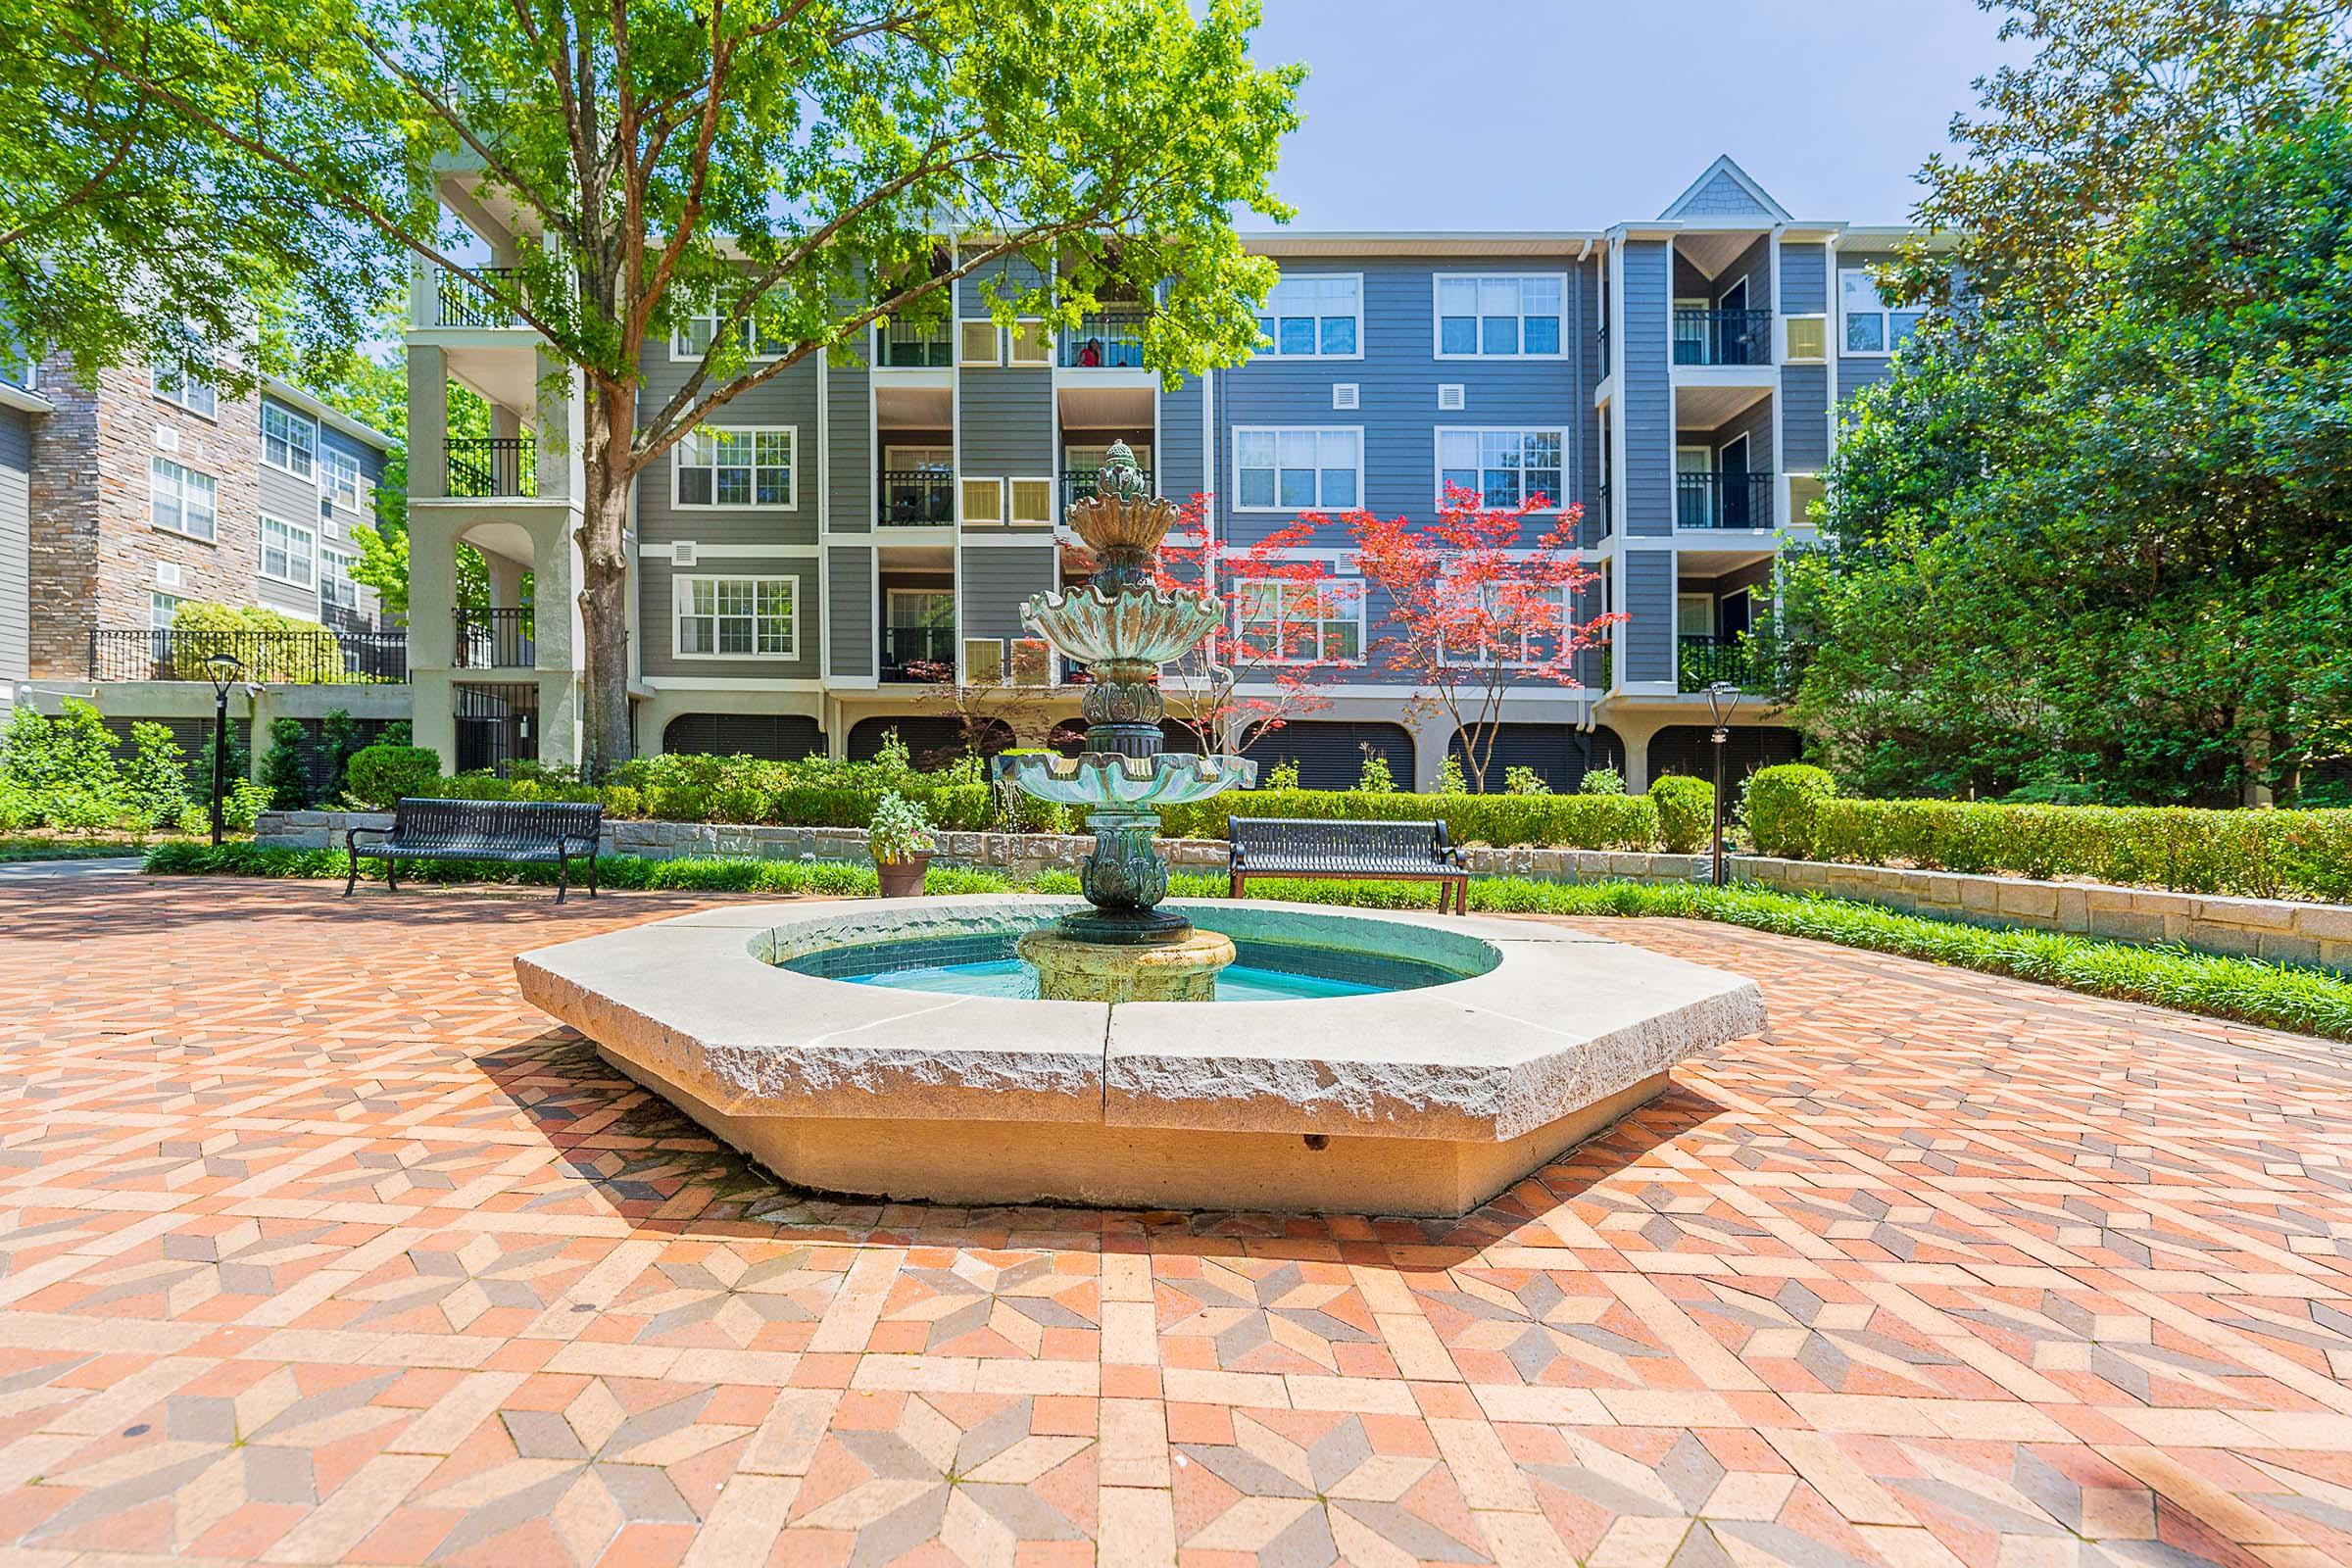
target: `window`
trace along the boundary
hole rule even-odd
[[[1014,478],[1006,481],[1009,501],[1009,521],[1014,524],[1049,524],[1053,521],[1054,484],[1050,478]]]
[[[1546,662],[1570,625],[1567,590],[1563,585],[1528,584],[1518,593],[1505,597],[1501,581],[1490,581],[1482,586],[1478,596],[1486,621],[1487,634],[1480,641],[1475,655],[1465,652],[1464,661],[1523,667]]]
[[[1361,504],[1362,431],[1354,427],[1301,428],[1237,428],[1235,432],[1236,489],[1239,509],[1262,511],[1353,508]]]
[[[177,405],[190,413],[209,418],[215,417],[217,410],[217,393],[210,381],[202,375],[176,366],[159,365],[153,368],[154,394],[161,400]]]
[[[1258,352],[1282,357],[1360,357],[1362,280],[1360,274],[1305,274],[1285,276],[1275,285],[1257,320],[1263,341]]]
[[[1551,509],[1562,508],[1562,471],[1563,432],[1558,429],[1470,429],[1441,428],[1438,433],[1438,501],[1443,507],[1447,487],[1454,486],[1480,494],[1487,507],[1509,508],[1532,496],[1542,495]]]
[[[260,518],[260,552],[259,568],[263,576],[304,587],[313,586],[316,573],[316,536],[312,529],[264,514]]]
[[[358,510],[361,500],[361,464],[355,455],[335,447],[325,447],[320,452],[319,487],[322,497],[336,505]]]
[[[309,480],[314,474],[318,437],[317,425],[313,420],[273,403],[264,402],[261,412],[264,463]]]
[[[996,478],[964,478],[960,487],[960,517],[965,524],[1000,524],[1004,520],[1004,480]]]
[[[714,310],[691,315],[672,332],[671,359],[700,359],[707,355],[725,313]],[[748,356],[754,359],[775,359],[788,347],[782,340],[755,335],[757,329],[753,320],[738,322],[736,330],[742,333]]]
[[[182,597],[158,591],[150,594],[150,629],[158,631],[168,631],[173,626],[177,611],[186,600]]]
[[[1785,358],[1789,361],[1817,361],[1826,358],[1826,321],[1821,316],[1793,317],[1786,318]]]
[[[1025,320],[1018,322],[1010,331],[1008,361],[1009,366],[1029,368],[1051,366],[1054,358],[1054,335],[1043,321]]]
[[[961,365],[969,367],[996,367],[1000,362],[1000,333],[993,320],[967,320],[959,322],[957,342],[958,347],[957,358]]]
[[[1436,281],[1438,324],[1437,355],[1442,358],[1529,356],[1557,357],[1563,353],[1564,273],[1523,275],[1439,275]]]
[[[1912,336],[1925,313],[1917,309],[1893,309],[1884,299],[1870,273],[1860,270],[1841,270],[1839,273],[1844,352],[1857,355],[1889,353]]]
[[[217,482],[211,475],[201,474],[161,457],[151,459],[151,517],[155,526],[201,540],[214,540],[217,532]]]
[[[1237,602],[1237,637],[1258,656],[1280,662],[1322,661],[1353,662],[1362,659],[1364,595],[1362,579],[1339,578],[1316,581],[1258,580],[1241,582]]]
[[[797,577],[747,578],[695,576],[675,578],[673,587],[676,615],[675,653],[681,657],[797,657]]]
[[[679,442],[673,466],[676,506],[687,508],[773,508],[790,510],[796,506],[793,470],[797,431],[792,427],[726,427],[700,425]]]
[[[359,587],[350,574],[357,558],[346,552],[330,549],[320,551],[318,580],[321,615],[337,612],[355,615],[359,612]]]

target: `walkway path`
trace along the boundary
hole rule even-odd
[[[935,1208],[811,1202],[774,1189],[518,1003],[508,966],[516,950],[691,906],[687,898],[362,893],[304,885],[76,878],[0,886],[0,1562],[569,1563],[1094,1563],[1281,1564],[1445,1562],[2040,1568],[2051,1563],[2308,1565],[2352,1560],[2352,1057],[2320,1043],[1721,927],[1642,922],[1597,929],[1757,975],[1775,1026],[1467,1222]]]

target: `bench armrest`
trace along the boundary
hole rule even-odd
[[[381,839],[391,837],[395,828],[363,825],[346,829],[346,850],[356,849],[358,839],[363,835],[367,835]]]
[[[559,843],[563,845],[580,845],[586,847],[592,854],[596,853],[601,843],[601,834],[558,834]]]

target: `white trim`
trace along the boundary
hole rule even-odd
[[[726,425],[704,422],[687,431],[670,449],[669,464],[672,486],[671,506],[674,510],[697,512],[758,512],[778,513],[799,511],[800,460],[797,425]],[[787,500],[782,503],[742,502],[725,504],[716,500],[715,468],[739,465],[687,464],[684,460],[689,444],[704,436],[746,435],[754,439],[753,487],[757,492],[757,469],[764,465],[757,464],[757,443],[760,436],[783,434],[789,443],[786,463]],[[686,503],[681,495],[683,473],[688,470],[712,471],[712,501]]]
[[[212,423],[218,423],[218,385],[204,376],[195,376],[167,366],[150,366],[151,393],[155,399],[179,409],[184,413]],[[211,402],[211,409],[196,409],[185,400],[189,386],[201,387]],[[175,393],[165,389],[164,376],[168,373],[177,375],[180,389]]]
[[[749,660],[797,661],[800,656],[803,599],[799,574],[750,574],[694,572],[674,574],[671,580],[671,657],[676,660],[731,662]],[[754,589],[754,612],[751,617],[755,646],[753,652],[689,652],[683,648],[682,623],[688,618],[710,618],[713,643],[717,642],[719,620],[714,598],[712,613],[707,617],[688,614],[692,586],[704,582],[750,583]],[[788,584],[790,647],[782,652],[758,650],[757,593],[761,585]]]
[[[746,363],[771,363],[782,357],[782,351],[764,354],[758,352],[757,304],[755,299],[752,310],[738,324],[738,328],[745,333],[748,347],[754,351],[746,354]],[[708,349],[700,353],[683,350],[681,328],[673,327],[668,337],[668,358],[671,363],[699,363],[708,357]],[[718,322],[726,313],[714,309],[691,313],[683,318],[688,323],[709,319],[711,323],[712,339],[715,343]]]
[[[1431,274],[1432,299],[1432,358],[1442,361],[1481,360],[1506,362],[1566,360],[1570,351],[1567,328],[1570,274],[1566,271],[1525,270],[1491,270],[1483,271],[1436,271]],[[1443,348],[1444,319],[1442,301],[1444,287],[1450,282],[1523,281],[1540,278],[1555,282],[1559,291],[1559,311],[1550,318],[1558,322],[1560,348],[1549,352],[1487,353],[1483,347],[1483,315],[1471,318],[1481,323],[1481,349],[1470,353],[1448,352]],[[1525,337],[1525,322],[1530,318],[1523,302],[1517,316],[1522,343]]]
[[[1279,425],[1234,425],[1228,430],[1230,470],[1233,483],[1233,511],[1260,514],[1297,514],[1308,511],[1326,511],[1338,506],[1356,510],[1368,505],[1365,496],[1366,444],[1363,424],[1283,424]],[[1356,499],[1345,504],[1327,502],[1320,495],[1320,464],[1317,468],[1317,500],[1305,506],[1287,506],[1279,501],[1279,438],[1285,434],[1310,433],[1318,436],[1331,433],[1350,433],[1355,439]],[[1277,438],[1276,498],[1274,505],[1254,506],[1242,504],[1241,463],[1242,436],[1267,434]]]
[[[823,547],[818,544],[718,544],[696,541],[673,541],[647,545],[645,559],[661,564],[665,559],[673,565],[690,567],[704,562],[721,560],[762,561],[767,560],[797,561],[816,557]],[[679,545],[688,546],[692,559],[682,563],[675,560],[674,552]],[[870,540],[868,535],[845,535],[862,542]]]
[[[955,331],[953,362],[955,368],[1004,368],[1004,332],[991,318],[957,318]],[[966,327],[985,325],[991,332],[991,354],[987,359],[967,358],[964,352]]]
[[[270,456],[270,439],[268,422],[272,410],[271,400],[264,399],[257,419],[260,433],[262,461],[265,466],[276,468],[315,486],[319,446],[318,420],[289,406],[275,410],[298,427],[307,427],[310,433],[308,469],[299,469],[286,463],[274,462]],[[285,444],[292,450],[293,444],[289,439]]]
[[[380,455],[401,444],[398,440],[339,411],[312,395],[273,377],[265,377],[263,386],[267,394],[302,412],[320,423],[334,428],[375,449]]]
[[[1438,425],[1433,428],[1433,492],[1435,504],[1442,508],[1445,503],[1444,438],[1448,434],[1482,437],[1488,434],[1510,434],[1523,439],[1530,435],[1550,435],[1558,441],[1560,456],[1560,493],[1550,494],[1551,505],[1530,515],[1559,515],[1571,503],[1564,494],[1571,470],[1569,433],[1566,427],[1535,425]],[[1523,462],[1520,468],[1523,485],[1526,468]],[[1499,504],[1484,501],[1482,491],[1482,504],[1494,507]],[[1483,462],[1478,470],[1483,474]]]
[[[1853,267],[1839,267],[1834,253],[1829,263],[1836,322],[1836,343],[1831,346],[1833,356],[1859,359],[1890,359],[1900,344],[1894,329],[1894,317],[1899,314],[1911,315],[1923,319],[1928,313],[1921,307],[1896,308],[1879,291],[1877,279],[1871,275],[1869,261]],[[1848,275],[1858,275],[1868,281],[1881,307],[1877,312],[1856,314],[1876,315],[1881,322],[1883,347],[1875,350],[1851,348],[1848,343],[1844,280]]]
[[[1244,631],[1244,595],[1250,584],[1262,582],[1274,589],[1278,605],[1287,590],[1306,594],[1324,594],[1353,590],[1356,654],[1352,658],[1325,659],[1321,656],[1322,630],[1327,626],[1347,623],[1348,617],[1339,613],[1310,617],[1316,629],[1317,654],[1305,659],[1295,659],[1280,653],[1262,654],[1252,651],[1250,658],[1252,663],[1275,665],[1317,663],[1339,668],[1362,667],[1368,657],[1368,621],[1369,585],[1363,576],[1343,577],[1335,576],[1311,582],[1293,581],[1286,578],[1255,578],[1236,573],[1230,580],[1233,596],[1233,634],[1238,642]],[[1294,624],[1299,628],[1311,623],[1309,617],[1300,616]],[[1276,624],[1285,623],[1278,608]]]
[[[1744,461],[1736,470],[1726,460],[1735,445],[1741,447],[1743,459],[1753,459],[1753,445],[1748,432],[1743,431],[1721,443],[1716,448],[1715,471],[1719,473],[1750,473],[1755,471],[1751,462]]]
[[[1009,475],[1004,477],[1002,499],[1005,527],[1051,526],[1055,522],[1058,510],[1057,481],[1052,477]],[[1023,484],[1037,484],[1045,487],[1046,502],[1044,517],[1015,516],[1014,488]]]
[[[1792,222],[1791,215],[1727,154],[1719,156],[1661,215],[1661,222],[1682,220],[1690,204],[1721,173],[1727,172],[1764,212],[1760,216],[1782,223]],[[1748,215],[1690,214],[1690,221],[1719,221],[1729,223],[1731,220]]]
[[[999,527],[1005,525],[1007,503],[1004,479],[1001,476],[982,475],[960,476],[956,480],[956,523],[961,526]],[[967,487],[980,486],[993,488],[996,498],[986,515],[979,514],[966,504]]]
[[[264,579],[316,592],[318,581],[318,559],[319,543],[317,527],[263,512],[258,517],[256,566],[257,574]],[[307,560],[308,575],[301,577],[270,571],[266,564],[268,555],[267,529],[273,524],[284,530],[288,537],[284,553],[290,565],[295,558],[292,535],[301,534],[308,542]]]
[[[1004,333],[1002,348],[1004,368],[1025,369],[1054,368],[1057,360],[1058,336],[1042,318],[1016,318],[1013,326]],[[1036,327],[1043,333],[1043,358],[1026,360],[1016,357],[1015,349],[1020,340],[1021,328]]]
[[[675,691],[682,692],[709,691],[808,692],[822,692],[828,684],[820,678],[801,676],[668,676],[645,675],[637,683],[648,691]],[[754,656],[720,656],[737,660]],[[777,656],[757,656],[770,659]]]
[[[149,519],[151,528],[209,545],[218,545],[220,526],[219,492],[220,481],[217,476],[198,470],[159,454],[150,456]],[[211,527],[208,533],[199,533],[156,519],[154,513],[154,494],[159,466],[175,470],[172,483],[178,516],[184,521],[187,514],[186,478],[202,479],[211,487]]]
[[[1366,275],[1360,271],[1300,271],[1284,273],[1254,316],[1260,318],[1270,317],[1275,320],[1276,334],[1270,345],[1256,350],[1255,357],[1293,361],[1361,361],[1364,357],[1364,342],[1366,318]],[[1274,299],[1283,283],[1324,278],[1348,278],[1355,286],[1354,333],[1355,350],[1349,353],[1326,353],[1321,350],[1321,321],[1333,318],[1315,317],[1317,347],[1313,352],[1286,353],[1279,348],[1280,314],[1274,311]]]

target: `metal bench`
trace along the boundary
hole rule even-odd
[[[375,840],[367,852],[387,861],[387,886],[396,892],[398,864],[403,860],[492,860],[510,863],[554,863],[559,867],[558,904],[564,900],[572,861],[585,858],[589,897],[597,895],[596,858],[601,831],[602,805],[593,803],[460,801],[405,798],[398,802],[392,827],[354,827],[345,835],[350,860],[346,897],[356,888],[363,836]]]
[[[1250,878],[1266,876],[1394,880],[1433,880],[1441,883],[1439,912],[1447,912],[1449,893],[1454,913],[1465,913],[1468,873],[1442,821],[1228,818],[1230,897],[1240,899]]]

